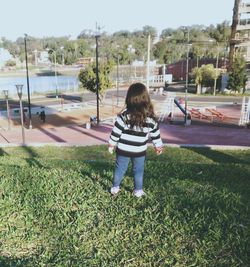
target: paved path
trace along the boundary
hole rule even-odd
[[[91,129],[86,129],[85,124],[91,114],[95,114],[95,109],[86,111],[74,111],[73,113],[67,112],[55,114],[47,117],[45,125],[42,123],[37,116],[33,116],[33,125],[34,129],[25,129],[25,144],[35,146],[48,144],[51,145],[91,145],[106,144],[113,126],[111,120],[102,122],[99,126],[92,126]],[[174,145],[211,146],[235,147],[250,148],[250,129],[235,127],[226,127],[216,126],[208,123],[204,124],[193,124],[189,126],[177,125],[172,125],[164,123],[161,123],[160,128],[163,141],[165,145]],[[22,132],[18,121],[12,121],[12,127],[10,131],[7,130],[7,122],[0,121],[0,146],[22,145]],[[114,116],[122,107],[110,109],[112,107],[104,108],[101,107],[100,111],[101,119]]]
[[[196,125],[186,126],[178,125],[160,124],[161,134],[164,144],[189,145],[194,145],[211,146],[215,145],[224,146],[239,146],[250,147],[250,129],[242,128],[231,128],[208,125]],[[106,144],[112,129],[112,123],[102,123],[98,126],[94,126],[90,129],[86,129],[83,125],[73,125],[54,127],[41,127],[29,130],[25,128],[25,139],[27,145],[33,145],[50,144],[61,145],[65,144],[70,145],[89,145]],[[16,128],[10,131],[0,131],[0,146],[19,145],[22,143],[22,136],[20,128]]]

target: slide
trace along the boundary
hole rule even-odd
[[[182,112],[184,115],[187,115],[185,109],[183,109],[183,107],[179,104],[178,100],[174,99],[174,102],[177,106]]]

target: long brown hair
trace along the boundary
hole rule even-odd
[[[133,126],[137,126],[141,127],[145,124],[147,116],[148,117],[152,117],[150,118],[156,119],[152,103],[151,102],[149,94],[145,85],[141,83],[135,83],[130,85],[127,92],[126,101],[125,99],[126,107],[126,112],[129,116],[128,117],[128,122],[132,128]]]

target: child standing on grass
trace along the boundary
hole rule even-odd
[[[109,152],[112,154],[115,148],[116,152],[116,161],[113,179],[113,184],[111,190],[111,194],[114,195],[118,193],[120,189],[120,183],[128,167],[129,162],[131,159],[134,179],[134,187],[133,194],[137,197],[141,197],[144,193],[142,188],[143,184],[144,164],[148,139],[151,138],[157,154],[158,155],[162,153],[162,140],[161,140],[159,128],[149,94],[145,85],[141,83],[134,83],[129,87],[125,102],[127,108],[118,115],[109,140]]]

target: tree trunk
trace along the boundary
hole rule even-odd
[[[237,41],[235,40],[237,31],[237,27],[239,20],[239,7],[241,0],[235,0],[233,12],[233,15],[231,29],[230,43],[229,60],[229,65],[228,69],[230,72],[232,65],[234,59],[235,47]]]
[[[197,94],[201,94],[201,84],[198,84],[197,87]]]

